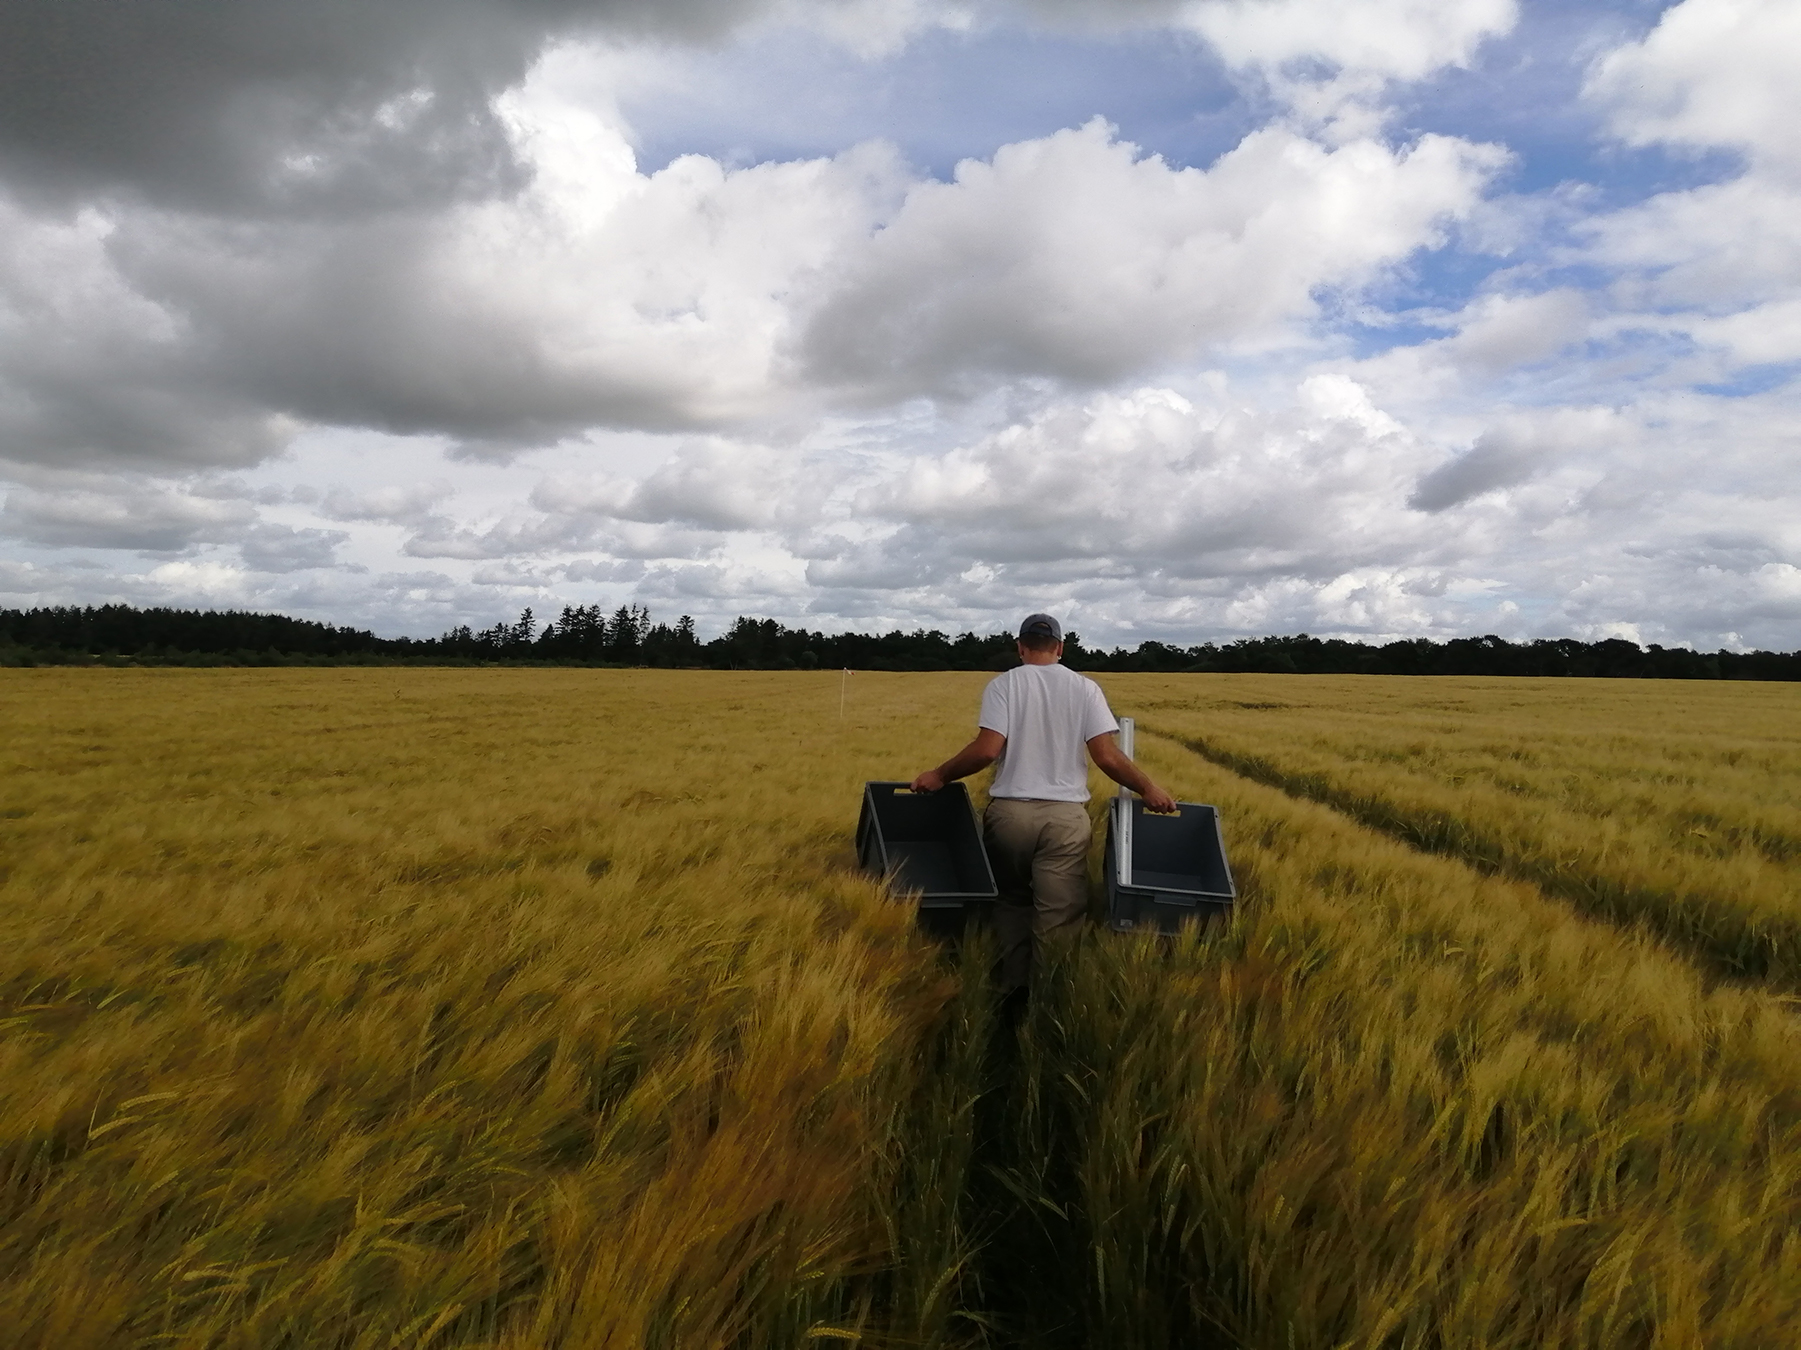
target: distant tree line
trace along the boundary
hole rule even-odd
[[[719,637],[702,642],[689,615],[661,624],[641,606],[568,606],[542,627],[533,611],[480,631],[461,625],[433,639],[382,639],[370,632],[278,615],[105,605],[0,611],[0,664],[292,665],[297,664],[523,664],[735,669],[1001,670],[1017,663],[1010,633],[948,635],[940,631],[832,634],[788,627],[774,620],[740,617]],[[1182,646],[1153,641],[1114,650],[1089,649],[1070,632],[1063,660],[1074,668],[1096,671],[1538,676],[1707,679],[1801,680],[1801,652],[1704,653],[1620,640],[1543,639],[1513,644],[1495,635],[1447,640],[1409,639],[1378,645],[1297,635]]]
[[[79,657],[124,657],[155,661],[198,655],[217,657],[257,654],[275,657],[335,659],[379,656],[387,644],[370,632],[279,615],[231,611],[194,611],[113,604],[96,607],[58,607],[0,611],[0,652],[46,664]]]

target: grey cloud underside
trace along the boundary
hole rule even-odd
[[[433,275],[443,231],[437,223],[412,216],[331,230],[262,232],[235,240],[216,226],[131,230],[115,250],[135,283],[188,319],[191,378],[243,392],[264,405],[308,421],[374,428],[398,434],[449,434],[473,457],[498,457],[599,424],[674,429],[692,424],[682,413],[681,388],[624,375],[565,370],[552,338],[535,326],[529,313],[507,313],[457,289],[458,278]]]
[[[72,201],[92,192],[128,191],[167,205],[249,215],[408,209],[517,188],[526,176],[491,106],[495,94],[516,84],[546,45],[583,35],[709,43],[784,6],[777,0],[185,0],[11,0],[0,8],[0,171],[15,184]],[[1100,27],[1168,22],[1182,9],[1174,0],[1006,0],[962,7],[996,17]],[[854,5],[823,0],[785,8],[831,15]]]
[[[0,515],[0,535],[43,546],[127,549],[151,553],[177,553],[199,543],[221,543],[238,539],[256,519],[256,508],[245,500],[212,498],[169,489],[152,481],[134,480],[73,484],[49,491],[23,487],[10,489]]]
[[[1520,444],[1502,437],[1485,435],[1467,452],[1424,476],[1407,503],[1414,509],[1431,513],[1440,512],[1485,493],[1513,486],[1530,478],[1543,462],[1544,454],[1538,447]]]
[[[268,573],[285,573],[331,566],[336,560],[337,549],[350,537],[345,531],[266,524],[253,529],[240,544],[240,554],[246,566],[252,571]]]
[[[596,31],[694,40],[715,37],[766,7],[761,0],[510,0],[212,0],[208,3],[170,3],[166,0],[12,0],[0,9],[0,163],[10,179],[55,193],[126,189],[164,203],[235,212],[368,209],[440,201],[517,186],[523,173],[490,106],[494,94],[518,81],[544,44],[558,37]]]
[[[0,459],[49,465],[124,464],[172,469],[256,463],[283,449],[299,422],[362,426],[403,434],[449,434],[468,456],[500,458],[598,425],[680,429],[717,420],[693,405],[692,379],[676,370],[569,368],[529,312],[509,311],[430,273],[442,229],[430,219],[413,216],[341,226],[245,225],[151,213],[126,217],[72,269],[58,256],[46,260],[62,269],[27,276],[29,247],[11,250],[21,274],[0,278]],[[14,215],[10,223],[15,241],[34,227]]]
[[[130,358],[109,370],[103,351],[65,348],[0,371],[0,459],[47,464],[117,463],[174,469],[253,464],[280,450],[289,436],[282,418],[238,393],[207,388],[209,381],[192,378],[192,371],[147,370]]]

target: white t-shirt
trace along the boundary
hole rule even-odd
[[[1020,666],[997,677],[987,685],[982,700],[978,726],[998,732],[1007,738],[990,792],[990,797],[1077,802],[1089,800],[1087,740],[1119,729],[1100,687],[1094,681],[1059,664]]]

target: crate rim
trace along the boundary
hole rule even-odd
[[[920,909],[945,909],[974,904],[992,904],[998,901],[999,888],[981,834],[981,823],[967,785],[960,780],[945,784],[939,792],[954,790],[967,806],[972,824],[976,830],[982,869],[990,884],[987,891],[898,892],[902,895],[912,895],[914,904]],[[879,873],[882,885],[891,891],[899,868],[889,861],[887,843],[874,821],[874,806],[877,788],[890,788],[889,796],[896,795],[894,790],[910,789],[910,780],[866,780],[858,828],[859,838],[867,825],[874,830],[875,842],[883,865]]]
[[[1220,811],[1214,804],[1177,801],[1178,808],[1191,807],[1211,813],[1214,831],[1219,844],[1219,857],[1225,873],[1227,889],[1223,891],[1137,883],[1131,879],[1132,865],[1131,854],[1133,806],[1142,807],[1142,798],[1120,796],[1113,799],[1112,810],[1116,819],[1114,880],[1119,889],[1143,896],[1170,895],[1193,896],[1208,900],[1235,903],[1237,898],[1236,881],[1226,852]]]

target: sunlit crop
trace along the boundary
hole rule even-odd
[[[916,937],[906,908],[856,872],[850,836],[863,779],[917,773],[966,737],[983,676],[526,670],[12,671],[0,685],[0,906],[0,1326],[18,1347],[606,1346],[1461,1347],[1768,1347],[1795,1343],[1801,1315],[1801,1039],[1784,966],[1732,962],[1716,916],[1787,914],[1800,697],[1785,687],[1279,677],[1103,677],[1116,710],[1139,717],[1138,756],[1180,797],[1219,804],[1243,900],[1231,925],[1172,941],[1095,932],[1049,966],[1018,1035],[995,1022],[979,942],[959,960]],[[1566,874],[1622,885],[1658,867],[1701,919],[1642,924],[1531,869],[1558,848]],[[1407,814],[1429,811],[1503,847],[1500,856],[1410,834]]]
[[[1801,990],[1801,725],[1792,686],[1669,682],[1272,680],[1255,678],[1219,684],[1202,700],[1151,696],[1146,722],[1230,769],[1335,807],[1424,848],[1522,879],[1607,920],[1644,925],[1718,970]]]

